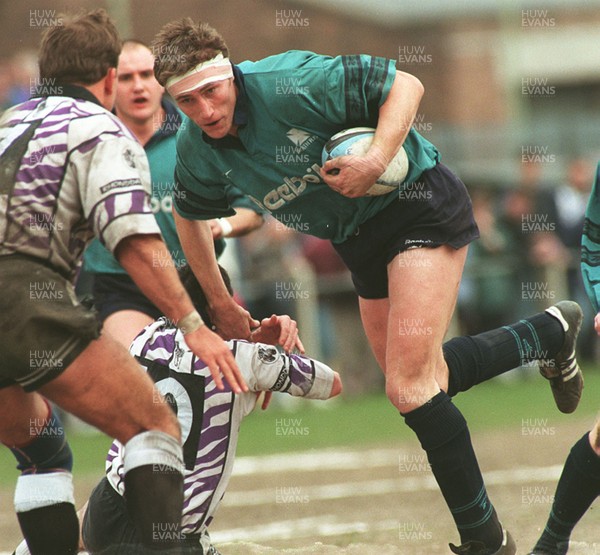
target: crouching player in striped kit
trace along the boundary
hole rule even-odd
[[[46,398],[125,444],[123,476],[126,504],[141,544],[148,550],[170,553],[176,541],[157,544],[151,531],[158,525],[179,525],[183,498],[183,458],[179,423],[167,406],[156,402],[154,385],[120,344],[100,332],[95,314],[76,301],[73,285],[86,246],[95,234],[115,255],[148,297],[185,332],[188,346],[207,361],[221,387],[221,370],[236,392],[246,388],[225,342],[203,325],[173,268],[153,268],[153,256],[168,255],[149,204],[150,179],[145,151],[110,111],[115,100],[116,67],[121,45],[115,26],[102,9],[72,17],[61,18],[62,25],[47,29],[40,48],[40,86],[33,98],[7,111],[0,122],[0,330],[0,441],[13,451],[20,471],[14,501],[20,526],[32,555],[69,555],[77,552],[79,527],[73,501],[72,456],[60,418],[51,408]]]
[[[228,343],[250,391],[236,396],[228,387],[222,391],[218,389],[204,362],[190,351],[181,332],[162,318],[147,327],[133,342],[130,351],[147,371],[165,400],[175,411],[181,424],[185,470],[184,479],[184,501],[180,537],[184,544],[183,553],[198,555],[218,555],[209,538],[207,528],[226,490],[232,471],[240,422],[256,406],[258,391],[278,391],[311,399],[327,399],[341,393],[340,376],[323,363],[301,355],[280,353],[273,345],[280,343],[303,350],[294,321],[286,316],[273,316],[262,321],[261,326],[252,333],[252,342],[231,339]],[[83,521],[82,531],[85,548],[92,554],[136,555],[141,547],[135,538],[133,524],[127,514],[123,495],[124,447],[115,440],[107,456],[107,474],[92,493]],[[205,322],[210,323],[205,296],[188,266],[180,271],[181,279]],[[173,532],[167,528],[156,530],[156,536],[168,538]],[[227,274],[222,270],[224,280],[231,291]]]

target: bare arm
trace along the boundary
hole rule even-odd
[[[386,99],[379,109],[379,119],[371,149],[379,148],[388,161],[397,153],[407,136],[414,121],[424,90],[422,83],[415,76],[397,70],[394,82]]]
[[[159,235],[136,234],[126,237],[119,242],[115,251],[115,256],[144,294],[171,320],[176,323],[195,310],[191,301],[179,279],[173,264],[169,263],[171,259],[170,254]],[[223,387],[220,372],[224,375],[234,392],[246,391],[247,387],[239,369],[226,343],[203,324],[197,329],[185,335],[186,342],[192,351],[207,364],[218,386]]]
[[[331,188],[348,197],[358,197],[363,196],[385,170],[389,162],[401,147],[409,132],[417,112],[424,90],[423,86],[417,78],[410,74],[397,70],[394,82],[386,99],[380,107],[378,123],[373,141],[369,150],[365,156],[344,156],[327,161],[320,172],[324,180]],[[340,171],[335,175],[328,173],[336,169]]]
[[[174,217],[180,241],[187,259],[208,300],[211,314],[214,324],[222,337],[233,339],[246,339],[250,337],[251,328],[258,326],[259,322],[251,318],[250,314],[235,302],[228,292],[219,271],[214,250],[213,239],[210,227],[207,221],[191,220],[186,220],[174,211]]]
[[[264,221],[262,216],[256,212],[247,208],[240,207],[236,209],[236,214],[223,220],[231,227],[231,231],[225,233],[220,219],[209,220],[209,224],[213,235],[213,239],[218,239],[224,237],[239,237],[247,234],[262,226]]]

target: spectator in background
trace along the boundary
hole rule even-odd
[[[501,215],[501,223],[506,230],[513,259],[515,297],[512,305],[514,309],[513,318],[520,318],[531,312],[532,308],[541,309],[549,305],[536,299],[539,295],[528,296],[526,291],[544,281],[543,265],[558,261],[551,254],[559,254],[558,243],[549,230],[549,223],[544,220],[548,217],[539,212],[540,198],[550,190],[550,186],[542,180],[543,167],[537,155],[534,147],[526,145],[521,148],[519,163],[519,182],[507,192],[502,201]]]
[[[548,266],[563,267],[564,295],[576,301],[583,307],[586,318],[593,318],[594,315],[588,302],[579,266],[581,240],[582,236],[586,209],[594,176],[593,166],[589,159],[579,156],[573,158],[568,162],[565,173],[565,179],[553,189],[542,194],[538,202],[538,212],[547,216],[547,220],[554,225],[553,232],[545,234],[545,241],[538,241],[533,248],[534,259]],[[596,340],[591,328],[586,326],[580,333],[578,347],[580,356],[589,360],[594,358]]]
[[[20,51],[11,57],[0,60],[0,111],[4,110],[29,99],[38,84],[38,79],[37,56],[34,52],[28,51]]]
[[[238,252],[241,274],[241,292],[249,310],[259,321],[273,314],[287,314],[296,319],[295,301],[306,292],[301,290],[302,286],[301,280],[295,278],[298,263],[304,264],[299,237],[295,231],[274,218],[267,216],[265,225],[250,237],[240,239],[238,243]]]
[[[153,68],[154,57],[151,51],[144,43],[134,40],[129,40],[124,43],[119,59],[115,108],[116,114],[144,147],[149,161],[152,183],[151,206],[169,250],[170,257],[164,259],[157,256],[153,262],[155,267],[162,268],[171,265],[177,268],[184,265],[186,261],[176,231],[172,215],[176,133],[182,123],[182,117],[174,105],[163,97],[164,88],[155,80]],[[94,300],[105,330],[127,347],[140,330],[161,316],[161,311],[142,293],[115,257],[96,239],[86,250],[84,264],[85,271],[91,275]],[[262,225],[262,217],[253,203],[230,188],[228,195],[237,212],[229,218],[211,221],[211,228],[215,242],[215,250],[219,256],[225,247],[224,238],[247,233]]]
[[[476,334],[493,327],[499,327],[514,315],[514,300],[518,293],[513,247],[509,232],[503,222],[497,216],[497,193],[479,188],[472,191],[473,213],[480,229],[480,240],[473,243],[469,252],[465,269],[465,276],[461,284],[458,307],[462,331],[467,334]]]
[[[9,92],[9,101],[14,105],[26,101],[31,95],[33,90],[37,84],[38,77],[37,60],[36,52],[25,50],[19,52],[13,56],[10,62],[12,85]]]

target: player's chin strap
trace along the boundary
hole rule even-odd
[[[196,66],[184,74],[179,76],[173,76],[168,79],[166,83],[166,89],[173,98],[212,83],[228,79],[233,77],[233,71],[231,63],[228,58],[225,58],[221,52],[218,55],[211,59],[200,63]]]

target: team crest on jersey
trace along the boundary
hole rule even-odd
[[[260,360],[267,364],[275,362],[278,358],[278,352],[276,348],[272,347],[259,347],[258,352],[258,356]]]
[[[311,134],[305,131],[300,130],[295,128],[291,128],[286,134],[288,139],[298,147],[305,148],[309,145],[305,145],[309,139],[313,139],[309,142],[313,143],[314,139]]]
[[[135,160],[135,156],[133,152],[130,148],[126,148],[123,152],[123,156],[125,160],[126,163],[132,168],[136,168]]]

